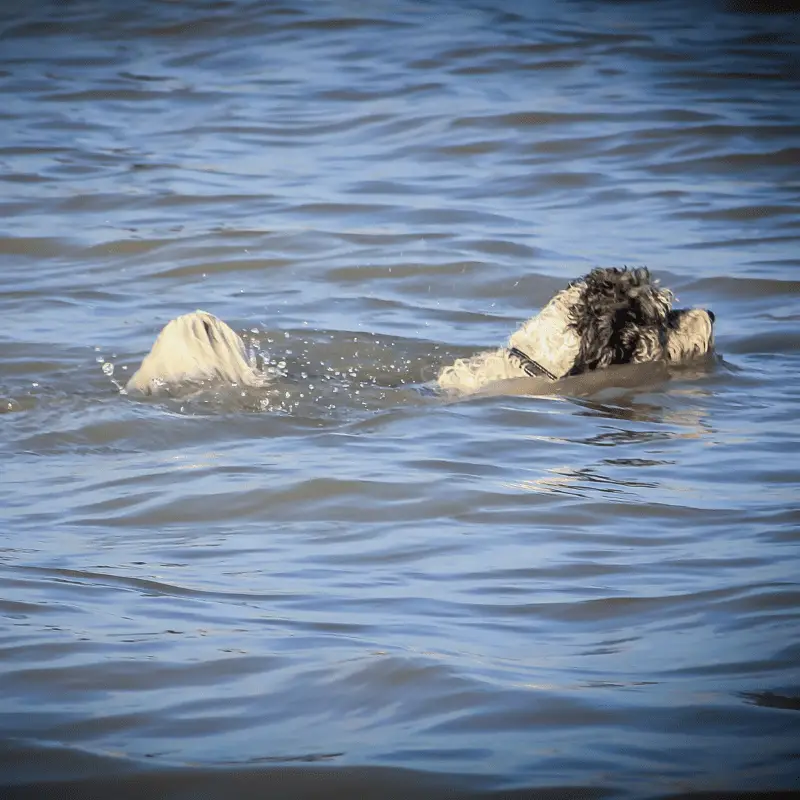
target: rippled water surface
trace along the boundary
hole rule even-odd
[[[800,48],[798,14],[768,13],[757,3],[421,2],[35,1],[0,8],[0,673],[0,785],[5,796],[406,797],[558,790],[558,796],[647,797],[792,789],[800,781],[799,443],[800,385]],[[719,360],[689,369],[614,376],[606,387],[544,396],[523,390],[457,402],[439,398],[426,384],[447,361],[499,343],[569,280],[597,265],[647,264],[681,299],[716,311]],[[167,319],[199,307],[214,312],[242,332],[281,375],[265,394],[216,389],[195,397],[142,401],[118,393]]]

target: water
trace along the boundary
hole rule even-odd
[[[561,796],[648,797],[797,787],[800,695],[798,442],[800,309],[800,47],[796,14],[743,13],[736,3],[313,2],[93,2],[4,4],[0,13],[1,202],[0,489],[0,782],[5,796],[326,796],[422,797],[553,790]],[[423,388],[447,360],[495,345],[568,281],[594,265],[647,264],[683,301],[715,310],[720,362],[564,397],[511,394],[447,403]],[[117,393],[168,319],[199,306],[241,330],[282,376],[268,393],[209,392],[195,398],[138,401]]]

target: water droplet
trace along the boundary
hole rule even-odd
[[[109,377],[114,374],[114,364],[109,362],[105,362],[102,366],[102,370],[105,375]]]

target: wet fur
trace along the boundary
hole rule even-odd
[[[187,384],[210,382],[221,382],[245,386],[263,386],[267,381],[266,376],[258,370],[248,356],[243,340],[225,323],[213,315],[203,311],[198,311],[178,317],[169,322],[159,334],[150,352],[125,387],[127,392],[136,392],[147,395],[169,391]]]
[[[706,354],[713,348],[713,314],[702,309],[672,309],[673,293],[654,282],[647,269],[607,268],[598,269],[571,283],[548,302],[539,314],[526,321],[510,336],[507,347],[478,354],[470,358],[460,359],[440,371],[437,381],[441,388],[463,392],[477,391],[496,381],[524,377],[531,373],[516,353],[521,352],[539,366],[551,381],[582,374],[620,364],[686,360]]]

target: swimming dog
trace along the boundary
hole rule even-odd
[[[438,373],[437,382],[442,389],[465,393],[479,391],[493,382],[530,376],[551,382],[618,364],[654,362],[680,362],[704,355],[713,349],[713,313],[700,308],[672,309],[673,293],[658,286],[646,268],[597,268],[556,294],[538,314],[525,322],[510,337],[506,347],[480,353],[445,367]]]

